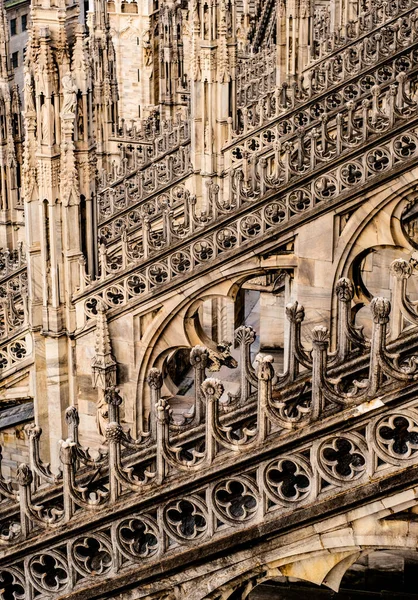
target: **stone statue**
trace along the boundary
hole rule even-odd
[[[77,102],[77,127],[78,139],[84,139],[84,121],[83,106],[83,102],[82,98],[79,98]]]
[[[77,101],[77,93],[78,89],[74,82],[71,72],[67,72],[62,78],[63,98],[63,104],[61,112],[64,114],[75,114],[75,110]]]
[[[44,103],[41,108],[41,126],[42,142],[47,144],[48,142],[49,144],[50,131],[50,127],[48,109],[46,103]]]
[[[106,432],[106,426],[108,423],[108,403],[106,399],[106,395],[105,390],[99,388],[97,407],[96,418],[96,423],[98,434],[105,438]]]
[[[24,89],[25,111],[35,111],[35,107],[33,95],[33,91],[32,80],[30,72],[28,68],[25,68],[24,81]]]
[[[143,50],[144,62],[144,66],[149,67],[152,63],[152,49],[150,39],[150,31],[148,30],[147,29],[143,35]]]

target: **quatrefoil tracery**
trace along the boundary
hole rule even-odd
[[[317,452],[317,460],[318,468],[323,478],[331,484],[338,485],[360,479],[366,472],[368,451],[367,446],[363,437],[356,433],[345,433],[324,441],[319,446]]]
[[[31,579],[34,585],[39,591],[56,592],[63,592],[67,587],[70,580],[66,563],[65,557],[58,552],[54,551],[49,552],[36,555],[31,558],[28,566]]]
[[[26,582],[23,573],[16,568],[9,568],[0,570],[0,592],[2,596],[2,600],[25,600],[26,596]]]
[[[122,521],[117,528],[117,534],[118,545],[121,549],[129,558],[140,559],[145,559],[154,556],[159,550],[159,536],[157,523],[149,517],[144,515],[138,515]]]
[[[213,494],[213,499],[214,507],[221,519],[226,519],[229,523],[234,524],[251,520],[255,515],[257,511],[259,503],[259,494],[256,486],[249,477],[241,476],[232,478],[218,484],[215,488]]]
[[[294,454],[288,457],[280,457],[267,465],[264,472],[265,491],[272,502],[287,505],[292,505],[296,502],[302,501],[308,498],[313,490],[313,475],[311,467],[308,461],[302,455]]]
[[[208,524],[208,515],[206,506],[199,498],[193,497],[188,497],[170,503],[165,507],[164,514],[164,519],[169,533],[178,541],[182,543],[185,541],[191,541],[202,538],[206,535]]]
[[[89,575],[103,575],[109,572],[112,566],[112,547],[109,539],[103,534],[96,534],[93,536],[86,536],[78,539],[73,543],[72,550],[73,562],[76,567],[84,576]]]
[[[374,427],[372,437],[374,448],[381,459],[391,464],[399,465],[404,461],[411,460],[415,460],[418,452],[418,415],[414,410],[406,409],[400,413],[394,413],[385,416],[377,420]]]

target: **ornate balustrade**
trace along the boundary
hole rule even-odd
[[[102,170],[100,177],[100,185],[101,189],[138,170],[143,168],[167,154],[172,152],[178,150],[181,145],[186,144],[190,141],[190,121],[181,121],[180,116],[174,124],[171,120],[164,121],[158,132],[152,132],[144,138],[140,137],[141,130],[138,131],[134,126],[128,130],[124,125],[119,133],[112,138],[111,141],[117,142],[120,156],[117,165],[115,161],[109,169]]]
[[[256,54],[238,61],[236,82],[237,90],[237,104],[238,108],[242,108],[252,101],[275,89],[276,85],[276,48],[273,46],[267,48],[263,48]]]
[[[80,445],[76,408],[67,409],[68,439],[61,442],[61,469],[54,474],[40,458],[41,430],[33,424],[26,428],[30,443],[30,465],[20,464],[15,480],[0,479],[0,516],[2,524],[0,542],[7,557],[0,570],[3,586],[9,593],[46,593],[60,595],[86,585],[95,572],[103,577],[125,572],[140,562],[143,569],[163,562],[200,544],[199,548],[251,524],[266,523],[331,499],[345,500],[344,494],[371,485],[369,497],[399,473],[416,463],[418,448],[418,350],[417,341],[418,309],[407,299],[405,282],[411,275],[414,266],[400,259],[391,266],[397,288],[394,315],[386,298],[375,298],[371,303],[372,339],[366,340],[350,317],[353,287],[348,279],[339,280],[336,291],[339,302],[336,350],[329,352],[328,329],[319,325],[312,330],[312,350],[302,347],[301,336],[304,308],[295,303],[286,307],[290,326],[286,373],[275,373],[271,356],[257,355],[255,368],[250,362],[250,346],[256,335],[250,327],[240,327],[235,335],[240,346],[240,389],[235,395],[224,395],[222,381],[207,377],[208,351],[200,346],[193,349],[190,358],[195,374],[195,404],[180,424],[173,422],[168,400],[161,397],[162,374],[153,368],[148,378],[152,396],[150,427],[135,440],[121,423],[119,409],[122,399],[115,388],[108,388],[106,396],[110,412],[106,429],[107,450],[94,457]],[[412,326],[389,344],[387,332],[406,310]],[[20,552],[29,545],[23,562]],[[49,577],[42,576],[46,567]]]
[[[327,6],[314,6],[313,38],[316,46],[313,50],[314,55],[313,59],[317,58],[317,54],[320,50],[320,46],[323,42],[325,40],[332,37],[331,21],[329,7]]]
[[[107,223],[116,216],[130,208],[139,208],[141,204],[159,192],[181,180],[191,172],[190,159],[190,147],[188,144],[178,148],[157,161],[144,168],[124,171],[119,171],[116,179],[110,184],[98,193],[98,214],[99,225]]]
[[[26,267],[26,255],[23,249],[23,245],[21,242],[16,249],[12,250],[7,249],[0,251],[0,280],[4,279]]]
[[[32,339],[30,333],[26,332],[17,332],[10,338],[7,341],[0,344],[0,377],[7,373],[11,369],[15,367],[19,367],[21,363],[22,363],[31,357],[32,351]]]
[[[0,253],[0,374],[1,375],[17,364],[27,359],[31,353],[31,336],[27,333],[28,319],[27,294],[27,278],[26,257],[21,243],[15,251],[6,250]]]
[[[389,79],[394,72],[407,69],[408,55],[403,69],[400,60],[403,50],[417,41],[418,13],[415,5],[405,15],[393,20],[368,38],[359,40],[351,47],[309,68],[301,77],[299,81],[289,86],[287,83],[264,94],[260,94],[261,88],[254,87],[254,95],[251,95],[252,86],[248,86],[248,94],[240,100],[238,115],[238,127],[236,131],[231,130],[231,142],[237,143],[236,139],[277,120],[283,123],[284,131],[293,125],[291,113],[303,106],[303,110],[309,115],[309,120],[317,118],[320,114],[359,97],[370,90],[372,86],[382,84]],[[321,96],[331,91],[326,99]]]
[[[103,221],[99,228],[99,239],[104,240],[107,246],[122,237],[124,233],[129,234],[136,232],[135,240],[130,239],[132,252],[136,248],[137,258],[143,257],[142,246],[147,245],[152,248],[160,248],[161,229],[177,231],[180,226],[187,232],[189,227],[188,219],[191,211],[190,202],[194,207],[193,200],[183,184],[173,186],[165,192],[154,196],[136,206],[129,206],[123,210],[123,199],[116,206],[121,209],[116,218],[112,217],[108,220]],[[158,233],[152,229],[159,224]],[[179,214],[179,220],[175,219]]]
[[[396,124],[416,114],[417,108],[415,93],[417,67],[415,62],[414,67],[409,69],[407,74],[402,71],[397,74],[392,73],[393,79],[382,85],[372,85],[369,92],[370,98],[361,98],[347,102],[343,107],[322,113],[317,121],[310,121],[308,112],[301,111],[297,116],[300,124],[296,131],[286,134],[280,127],[268,129],[260,135],[248,139],[244,145],[235,147],[232,153],[234,164],[229,177],[233,179],[237,173],[245,188],[259,189],[262,195],[267,188],[276,187],[288,182],[292,177],[300,175],[332,160],[335,156],[350,152],[359,145],[364,146],[370,137],[391,130]],[[243,191],[240,190],[232,202],[234,204]],[[411,52],[411,56],[406,59],[410,65],[413,57]],[[286,127],[293,129],[289,122]],[[334,103],[339,104],[337,97]]]
[[[145,119],[140,119],[132,120],[129,122],[123,118],[120,119],[118,124],[112,132],[112,139],[119,139],[127,141],[135,140],[138,141],[147,141],[154,138],[173,124],[168,120],[161,122],[159,115],[160,114],[156,113]]]
[[[171,117],[161,120],[158,112],[145,119],[140,119],[132,120],[128,123],[126,119],[121,118],[119,123],[112,133],[110,139],[114,141],[126,142],[131,143],[142,142],[148,145],[153,144],[156,140],[173,137],[182,140],[188,139],[189,135],[189,120],[182,120],[181,115],[178,113],[174,120]]]
[[[367,3],[365,10],[361,10],[355,20],[351,21],[331,32],[327,29],[322,31],[322,35],[318,35],[318,43],[313,48],[313,56],[310,64],[315,63],[324,59],[331,53],[338,51],[354,43],[361,37],[365,37],[404,11],[408,10],[412,6],[417,4],[410,0],[396,0],[388,2],[384,0],[379,0],[372,5]]]
[[[22,332],[27,325],[27,274],[26,267],[22,266],[18,272],[13,272],[4,278],[0,284],[0,339],[8,338],[15,335],[18,331]]]
[[[220,197],[218,186],[212,184],[208,189],[210,204],[208,212],[196,215],[194,202],[186,202],[191,214],[183,219],[178,215],[178,228],[169,208],[165,209],[166,226],[155,232],[155,244],[149,244],[145,235],[138,254],[133,253],[125,243],[117,252],[103,247],[101,257],[102,271],[98,280],[90,281],[85,277],[82,266],[80,291],[75,295],[78,327],[82,328],[87,320],[94,318],[98,301],[110,308],[117,308],[155,291],[160,286],[190,277],[200,266],[204,267],[216,259],[227,260],[228,252],[246,248],[262,239],[266,234],[282,228],[286,222],[323,205],[324,211],[328,203],[357,192],[360,186],[371,185],[395,170],[415,163],[418,151],[416,120],[418,116],[413,87],[409,85],[409,76],[402,73],[397,76],[399,83],[382,92],[377,86],[372,90],[373,101],[349,104],[344,114],[337,113],[329,130],[327,118],[323,117],[321,131],[313,127],[308,134],[302,127],[294,139],[294,143],[277,144],[275,150],[260,156],[254,152],[250,159],[246,155],[231,177],[230,197]],[[169,247],[170,252],[158,258]]]

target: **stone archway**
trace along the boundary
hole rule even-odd
[[[321,600],[333,599],[351,600],[350,592],[361,593],[358,597],[364,600],[375,598],[375,594],[379,579],[375,574],[380,571],[382,580],[388,560],[400,559],[418,565],[418,550],[404,548],[394,544],[387,547],[379,546],[377,538],[374,544],[340,550],[317,552],[288,564],[274,567],[274,562],[254,569],[250,572],[235,578],[203,598],[203,600],[271,600],[300,600],[302,593],[309,594],[309,598]],[[374,568],[375,585],[363,581],[358,585],[350,581],[349,574],[353,580],[354,566],[361,566],[364,572],[371,571],[370,562]],[[416,581],[410,575],[404,591],[398,583],[390,585],[388,591],[406,593],[400,597],[408,600],[415,600],[417,596],[412,588]],[[398,563],[398,572],[402,571]]]
[[[146,384],[146,379],[149,369],[159,364],[160,358],[167,356],[167,348],[172,350],[179,346],[190,346],[205,342],[197,335],[191,335],[190,319],[195,309],[204,298],[216,297],[228,299],[234,301],[241,284],[250,278],[285,268],[294,267],[293,257],[288,255],[266,257],[254,256],[241,260],[226,273],[208,274],[201,277],[192,283],[164,298],[164,302],[156,301],[154,305],[148,306],[148,313],[157,308],[147,328],[144,332],[140,342],[141,346],[137,361],[139,366],[137,380],[137,388],[135,404],[136,424],[140,432],[142,428],[141,415],[147,413],[146,409],[150,404],[149,390]]]
[[[263,543],[258,550],[238,552],[227,564],[212,564],[213,572],[201,578],[199,582],[195,579],[190,587],[185,582],[179,597],[189,600],[249,600],[249,594],[259,584],[272,579],[284,582],[294,578],[317,585],[322,585],[336,593],[346,572],[359,558],[377,550],[395,552],[409,550],[415,551],[418,547],[418,523],[415,519],[417,508],[418,488],[414,488],[354,509],[344,514],[336,515],[316,524]]]
[[[386,549],[384,550],[372,550],[361,552],[357,559],[353,562],[354,554],[341,561],[331,572],[335,579],[325,580],[320,584],[307,582],[302,579],[281,576],[267,580],[258,584],[248,595],[248,600],[298,600],[306,595],[311,600],[377,600],[402,598],[404,600],[416,600],[417,596],[415,575],[418,564],[418,550]],[[338,583],[339,576],[335,577],[340,570],[344,573],[338,588],[334,589],[334,583]]]

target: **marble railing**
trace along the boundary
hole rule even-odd
[[[335,94],[315,104],[316,114],[308,108],[297,112],[289,118],[263,130],[258,134],[245,139],[241,145],[236,145],[231,152],[232,167],[229,175],[232,181],[238,174],[244,186],[263,191],[262,178],[254,178],[257,164],[266,168],[267,179],[270,178],[273,187],[286,182],[294,175],[308,172],[321,163],[327,163],[334,157],[365,143],[369,137],[390,130],[394,125],[416,113],[417,107],[415,92],[418,68],[418,63],[413,62],[415,49],[411,49],[399,59],[386,67],[387,80],[379,85],[375,84],[373,76],[369,78],[368,85],[364,80],[364,90],[361,85],[350,87],[355,95],[354,99],[344,102],[341,94]],[[403,65],[408,66],[407,74],[403,69]],[[232,202],[236,203],[237,199],[232,196]]]
[[[402,16],[390,21],[368,37],[355,42],[348,48],[335,55],[314,64],[303,73],[299,81],[291,85],[285,83],[280,87],[274,87],[264,94],[262,85],[257,85],[256,78],[238,93],[238,125],[234,132],[231,127],[230,138],[227,143],[227,148],[232,143],[236,143],[250,132],[290,119],[291,113],[299,109],[309,110],[311,119],[318,116],[319,111],[326,112],[335,107],[335,101],[341,105],[345,102],[358,98],[359,94],[369,90],[373,85],[384,83],[391,74],[395,61],[401,58],[402,52],[417,41],[418,19],[418,11],[415,1],[411,8]],[[404,70],[408,67],[406,62],[403,67],[399,65],[398,70]],[[322,96],[327,93],[327,97]]]
[[[416,5],[415,0],[395,0],[391,1],[381,0],[373,1],[367,0],[365,9],[361,10],[356,19],[348,22],[343,27],[339,28],[332,32],[328,30],[323,30],[323,35],[319,39],[308,68],[310,68],[310,64],[315,63],[324,59],[331,53],[338,51],[356,42],[359,38],[367,36],[372,32],[403,12]]]
[[[237,394],[225,396],[222,381],[206,377],[209,355],[205,347],[192,348],[190,358],[195,374],[195,403],[180,423],[173,422],[168,401],[160,397],[164,377],[158,369],[151,369],[148,378],[151,394],[150,424],[135,440],[121,422],[119,411],[122,399],[115,387],[107,388],[108,421],[105,427],[107,448],[94,456],[79,443],[79,419],[75,407],[67,409],[68,438],[60,443],[60,469],[54,473],[40,458],[41,430],[35,423],[25,428],[29,438],[30,464],[20,464],[15,479],[0,478],[1,555],[7,557],[0,569],[2,585],[11,598],[29,598],[37,592],[56,598],[89,587],[100,572],[100,582],[129,570],[156,564],[161,568],[172,557],[222,537],[224,544],[235,532],[301,510],[357,490],[372,500],[380,481],[387,489],[392,478],[416,462],[418,449],[418,408],[416,393],[418,385],[417,306],[408,300],[403,281],[412,275],[412,265],[400,259],[392,265],[397,291],[393,318],[389,300],[375,297],[371,302],[372,338],[366,340],[350,317],[354,288],[348,279],[339,280],[336,289],[339,303],[336,350],[330,353],[327,328],[319,325],[312,330],[312,350],[303,347],[300,334],[305,311],[296,302],[286,308],[289,321],[288,366],[285,374],[275,372],[271,356],[257,355],[255,368],[248,357],[255,334],[251,327],[241,326],[235,334],[240,348],[240,388]],[[388,342],[388,323],[408,314],[408,327],[395,339]]]
[[[77,327],[83,327],[94,315],[99,301],[112,308],[119,308],[154,291],[158,287],[190,278],[197,268],[217,259],[226,260],[229,251],[248,248],[269,232],[273,233],[289,220],[310,212],[315,207],[356,192],[361,185],[369,185],[403,165],[414,164],[418,153],[417,130],[418,108],[413,96],[413,87],[409,83],[415,75],[400,73],[397,84],[381,91],[376,85],[372,90],[372,100],[350,103],[342,113],[335,114],[330,127],[326,118],[321,120],[321,129],[306,130],[302,128],[282,145],[276,144],[274,149],[244,156],[231,173],[229,195],[214,184],[208,186],[209,207],[207,211],[197,215],[195,200],[186,194],[181,201],[178,214],[169,204],[161,207],[162,220],[154,226],[151,220],[142,222],[142,238],[133,248],[124,240],[120,249],[101,247],[101,272],[97,280],[91,281],[86,278],[81,264],[81,287],[74,297],[77,307]]]
[[[5,250],[0,252],[0,376],[8,369],[24,359],[30,351],[27,347],[27,342],[25,338],[28,322],[27,291],[27,269],[26,256],[22,243],[14,250]]]
[[[183,146],[187,146],[190,141],[190,121],[183,121],[179,118],[174,124],[171,120],[164,121],[159,130],[151,132],[145,139],[139,136],[135,128],[128,129],[124,126],[121,132],[110,140],[117,142],[119,154],[118,160],[113,162],[110,167],[102,170],[99,175],[99,194],[105,194],[108,190],[120,184],[126,178],[143,171],[159,160],[163,160],[168,156],[173,155],[176,163],[176,154],[181,153]]]
[[[20,364],[30,358],[32,353],[32,340],[30,332],[16,332],[5,344],[4,342],[0,343],[0,378],[5,376],[9,371],[11,369],[15,367],[19,368]]]
[[[107,233],[109,227],[114,228],[115,219],[119,219],[130,209],[143,212],[155,196],[180,181],[191,172],[190,155],[190,144],[182,145],[145,168],[129,170],[123,176],[116,178],[113,183],[100,191],[97,199],[98,211],[99,233],[105,228]],[[109,238],[108,232],[104,237]]]
[[[276,85],[276,47],[261,49],[257,54],[238,60],[237,67],[236,85],[237,89],[237,105],[240,109],[249,102],[258,98],[275,89]]]
[[[26,254],[24,251],[22,242],[17,246],[17,249],[13,250],[5,249],[0,251],[0,281],[4,279],[26,267]]]
[[[179,114],[174,120],[169,117],[162,120],[157,112],[156,114],[146,119],[132,119],[128,121],[122,117],[110,136],[112,140],[131,142],[141,142],[149,143],[161,136],[167,135],[188,125],[188,121],[183,121]]]
[[[172,186],[163,192],[149,197],[145,201],[136,203],[127,195],[120,197],[118,206],[119,210],[117,217],[106,220],[99,227],[99,239],[105,242],[106,246],[111,245],[118,241],[122,241],[124,234],[129,235],[132,252],[136,247],[137,259],[143,256],[142,247],[159,248],[164,241],[160,228],[163,227],[164,231],[172,231],[180,234],[180,228],[187,234],[190,226],[188,219],[192,217],[198,227],[199,219],[196,211],[192,209],[195,205],[194,199],[182,183]],[[133,238],[131,234],[135,234]]]
[[[27,292],[27,272],[26,265],[22,264],[16,271],[9,271],[9,274],[0,280],[0,340],[7,340],[6,345],[11,338],[22,334],[27,327],[28,321]]]

